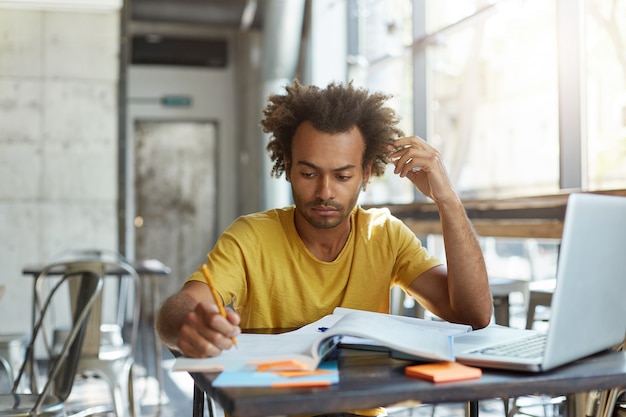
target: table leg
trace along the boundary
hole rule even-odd
[[[205,393],[194,381],[193,405],[193,417],[203,417],[204,413],[204,397]]]
[[[479,410],[478,401],[468,401],[466,404],[466,408],[465,413],[466,417],[478,417],[479,414]]]

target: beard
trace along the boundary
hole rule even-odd
[[[359,192],[349,201],[349,204],[345,206],[334,200],[327,200],[317,199],[311,202],[306,202],[295,193],[292,192],[296,209],[309,224],[315,228],[322,229],[331,229],[336,227],[345,221],[349,216],[355,206],[358,199]],[[325,208],[334,210],[334,215],[328,216],[318,214],[315,209]]]

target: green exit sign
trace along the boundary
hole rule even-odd
[[[161,102],[163,106],[170,107],[190,107],[192,102],[192,98],[188,96],[174,95],[169,95],[161,97]]]

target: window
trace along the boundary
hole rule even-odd
[[[400,128],[407,134],[413,134],[412,56],[410,48],[413,39],[412,32],[412,0],[351,0],[349,8],[349,43],[348,76],[356,85],[368,88],[371,91],[378,91],[392,96],[388,104],[396,110],[401,118]],[[373,178],[368,186],[367,191],[361,194],[360,204],[393,203],[410,203],[414,201],[414,187],[405,180],[393,175],[393,168],[389,167],[387,174],[382,178]]]
[[[455,187],[463,198],[492,198],[552,194],[564,188],[591,190],[626,188],[626,0],[502,0],[498,1],[436,0],[351,0],[350,5],[350,37],[349,77],[373,90],[379,90],[395,94],[393,104],[402,116],[405,133],[422,135],[441,151]],[[376,204],[413,202],[417,196],[411,184],[390,174],[370,186],[362,202]]]
[[[585,3],[586,51],[586,72],[587,144],[588,164],[587,169],[588,187],[593,190],[626,188],[626,0],[589,0]]]
[[[483,9],[476,12],[470,22],[429,37],[425,49],[427,66],[429,114],[431,122],[429,140],[443,154],[452,181],[462,197],[495,197],[528,194],[543,194],[557,192],[559,182],[557,64],[554,2],[542,0],[525,1],[516,6]],[[434,1],[426,20],[438,20],[429,16],[439,15],[445,17],[454,9],[453,16],[459,13],[447,2]]]

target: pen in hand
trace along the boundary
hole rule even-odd
[[[219,311],[222,316],[226,318],[226,312],[222,303],[219,295],[216,290],[212,279],[210,275],[206,264],[203,264],[201,268],[204,275],[208,283],[215,302],[217,304]],[[231,339],[235,347],[237,347],[237,342],[235,337],[232,337]]]

